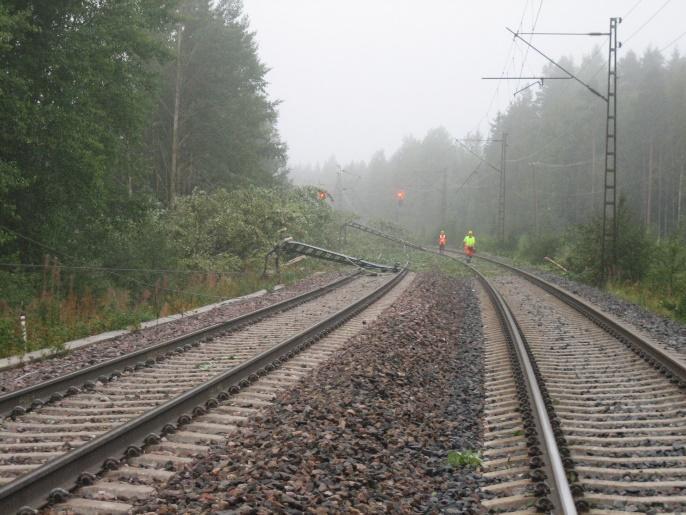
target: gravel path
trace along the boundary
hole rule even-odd
[[[448,450],[479,450],[482,431],[480,421],[483,408],[483,364],[481,330],[478,302],[470,282],[444,278],[436,274],[423,274],[377,321],[352,340],[348,348],[319,369],[299,387],[285,392],[273,405],[247,425],[245,432],[227,447],[217,446],[191,469],[175,477],[155,502],[138,505],[137,512],[174,513],[333,513],[429,512],[482,513],[477,493],[481,478],[474,469],[451,469],[447,464]]]
[[[0,372],[0,392],[7,393],[26,387],[123,355],[196,330],[276,303],[317,288],[347,274],[342,272],[328,272],[313,275],[299,282],[263,296],[236,302],[209,311],[120,336],[112,340],[102,342],[75,349],[64,355],[27,363],[22,366]]]

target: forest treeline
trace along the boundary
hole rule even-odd
[[[316,201],[316,190],[291,187],[286,176],[286,148],[276,129],[278,102],[266,95],[266,69],[239,0],[3,0],[0,4],[0,355],[51,345],[104,330],[133,326],[138,322],[268,286],[270,280],[259,279],[265,252],[287,234],[326,245],[333,214],[328,205]],[[23,311],[28,318],[28,343],[23,344],[18,319]]]
[[[200,0],[59,0],[51,1],[7,0],[0,3],[0,255],[28,262],[39,262],[47,249],[91,263],[108,264],[107,259],[113,242],[152,209],[173,206],[178,196],[190,194],[195,188],[211,191],[221,188],[231,190],[253,184],[266,187],[284,184],[286,149],[275,128],[277,104],[266,95],[266,68],[257,55],[257,45],[237,0],[206,1]]]
[[[439,230],[446,230],[449,244],[459,245],[468,229],[474,230],[481,247],[541,264],[544,256],[556,258],[581,279],[597,283],[601,277],[599,249],[604,181],[606,103],[574,80],[550,80],[540,88],[528,87],[515,96],[508,108],[493,119],[488,134],[474,132],[457,137],[441,127],[429,131],[422,139],[409,135],[390,157],[379,151],[367,162],[339,163],[333,158],[316,166],[300,167],[294,171],[299,180],[315,183],[331,192],[337,206],[366,220],[385,219],[410,229],[422,243],[435,243]],[[611,273],[616,284],[635,283],[655,304],[686,317],[686,59],[677,53],[667,56],[652,48],[639,55],[628,51],[618,64],[617,184],[621,205],[619,216],[618,260]],[[605,52],[598,49],[578,62],[563,57],[559,62],[599,92],[607,90],[607,66]],[[504,135],[507,140],[505,160],[505,242],[497,242],[500,170]],[[552,66],[541,71],[543,76],[560,75]],[[514,89],[523,89],[524,81]]]
[[[398,150],[388,157],[380,150],[367,162],[337,163],[333,158],[319,166],[296,169],[298,176],[318,181],[340,199],[339,205],[364,217],[396,220],[418,232],[424,239],[432,241],[441,228],[457,236],[470,228],[487,237],[496,236],[501,143],[477,140],[500,140],[507,134],[506,175],[506,236],[513,242],[522,235],[558,232],[572,225],[586,223],[601,212],[603,194],[606,103],[575,81],[548,81],[537,91],[533,86],[516,95],[508,109],[492,121],[489,134],[473,133],[459,136],[459,142],[443,128],[432,129],[422,138],[408,136]],[[668,57],[655,50],[648,50],[640,57],[630,51],[620,60],[618,94],[618,189],[629,211],[657,237],[663,238],[675,233],[686,217],[686,59],[676,53]],[[577,63],[561,58],[561,64],[603,93],[607,88],[606,59],[604,52],[598,50]],[[398,190],[405,193],[402,206],[395,200]],[[557,75],[552,66],[541,73],[545,76]]]

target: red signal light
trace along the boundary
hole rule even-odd
[[[402,190],[400,190],[396,192],[396,197],[398,201],[403,201],[405,198],[405,192]]]
[[[324,191],[320,191],[322,190],[318,191],[318,199],[321,200],[325,200],[327,197],[327,193]]]

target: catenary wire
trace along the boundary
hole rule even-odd
[[[543,0],[540,1],[536,15],[532,25],[531,31],[532,33],[529,38],[529,44],[533,38],[533,34],[539,19],[543,3]],[[525,51],[520,69],[519,75],[522,76],[524,68],[529,52],[529,48],[527,45]],[[515,91],[518,91],[521,80],[517,80],[516,87]]]
[[[625,19],[644,1],[642,0],[637,0],[634,4],[622,17],[624,19]]]
[[[673,0],[666,0],[648,19],[633,32],[623,41],[624,44],[628,43],[633,37],[642,31],[645,26],[647,26],[662,10]]]
[[[493,106],[500,90],[503,79],[506,75],[508,67],[510,62],[510,58],[516,45],[516,39],[513,38],[508,52],[504,62],[500,77],[496,82],[495,88],[487,109],[486,112],[474,128],[472,132],[479,131],[483,122],[489,117]],[[522,13],[518,27],[519,31],[523,24],[525,14],[528,6],[529,0],[526,0]]]
[[[680,40],[685,36],[686,36],[686,31],[682,32],[682,33],[669,43],[660,49],[659,52],[661,53],[676,43]]]
[[[122,274],[115,271],[107,270],[105,272],[118,277],[124,280],[136,283],[147,288],[156,288],[161,290],[193,296],[217,300],[223,300],[223,297],[214,296],[195,292],[191,292],[153,285],[137,279],[133,277]],[[35,244],[50,251],[76,261],[80,261],[78,259],[63,252],[57,250],[36,240],[10,229],[3,225],[0,225],[1,228],[19,237]]]

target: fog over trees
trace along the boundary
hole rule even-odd
[[[277,45],[295,49],[282,73],[297,80],[286,102],[305,99],[311,109],[329,112],[331,106],[346,116],[328,115],[327,124],[303,107],[296,124],[283,126],[294,146],[305,139],[313,156],[325,148],[341,148],[341,135],[357,149],[361,140],[381,146],[414,127],[435,127],[423,134],[408,135],[395,151],[377,151],[363,161],[339,162],[333,157],[315,166],[288,166],[288,149],[277,128],[280,98],[274,98],[256,36],[240,0],[3,0],[0,4],[0,355],[16,346],[18,312],[41,321],[44,335],[36,334],[31,345],[64,340],[66,330],[85,333],[94,315],[105,313],[100,329],[122,326],[121,314],[152,318],[166,305],[182,309],[252,286],[266,252],[287,235],[327,247],[339,247],[339,227],[348,218],[394,222],[407,238],[434,243],[441,228],[447,232],[450,245],[461,241],[467,229],[475,230],[481,249],[496,241],[501,143],[495,142],[507,134],[505,240],[489,250],[526,256],[532,263],[552,254],[585,280],[598,279],[598,224],[603,192],[606,105],[573,80],[556,80],[522,89],[501,114],[486,113],[490,131],[457,134],[439,126],[463,115],[461,128],[478,121],[453,109],[474,100],[456,70],[478,83],[468,61],[442,59],[445,47],[458,44],[458,56],[478,58],[456,36],[452,21],[439,13],[457,13],[454,3],[435,1],[415,19],[412,5],[385,1],[375,16],[399,15],[381,28],[373,18],[364,20],[364,39],[351,40],[349,30],[358,19],[350,6],[311,3],[281,5],[274,16],[267,3],[251,12],[266,14]],[[651,276],[650,287],[670,290],[672,308],[686,317],[686,179],[686,57],[650,49],[639,54],[623,50],[619,68],[618,186],[622,199],[620,257],[614,279],[636,281]],[[601,92],[606,90],[606,51],[598,49],[577,62],[561,57],[560,62]],[[410,43],[415,55],[403,55],[395,43],[403,28],[418,26],[421,17],[432,38]],[[533,2],[526,1],[519,28],[537,25]],[[486,5],[459,19],[462,25],[485,23]],[[390,92],[397,117],[373,109]],[[296,34],[280,17],[296,16],[302,34]],[[448,92],[451,102],[426,103],[437,91]],[[651,19],[645,12],[635,21],[634,35]],[[355,87],[333,79],[342,70],[352,78]],[[432,80],[431,69],[451,72],[444,81]],[[551,21],[560,20],[564,9],[551,11]],[[316,187],[327,189],[331,198],[321,199]],[[551,67],[539,71],[543,76],[558,75]],[[240,275],[244,283],[237,287],[231,274]],[[354,68],[370,52],[365,68]]]
[[[489,134],[450,134],[440,126],[423,135],[407,138],[391,156],[378,151],[368,162],[337,163],[334,158],[320,165],[294,169],[295,179],[317,183],[331,191],[338,207],[358,213],[362,218],[395,220],[415,231],[425,240],[432,241],[442,227],[454,238],[471,228],[483,236],[494,237],[496,233],[499,177],[498,172],[469,153],[465,145],[495,167],[500,168],[501,143],[479,143],[467,140],[499,139],[507,132],[506,195],[506,236],[513,241],[524,234],[556,233],[574,224],[585,223],[602,213],[606,104],[575,81],[545,81],[543,88],[531,87],[518,94],[507,110],[494,118]],[[677,53],[667,56],[652,48],[640,56],[630,52],[619,61],[618,110],[618,189],[630,211],[657,237],[666,237],[682,227],[686,214],[686,183],[684,167],[686,160],[686,59]],[[598,50],[577,63],[563,58],[559,62],[602,93],[607,88],[606,53]],[[394,194],[402,189],[406,198],[399,206]],[[541,71],[543,76],[556,75],[553,65]],[[460,146],[455,138],[466,140]]]

